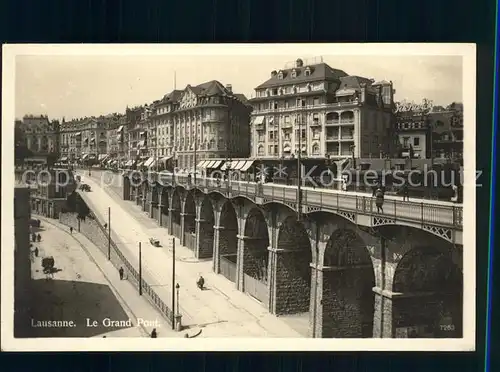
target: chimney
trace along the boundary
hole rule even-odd
[[[228,92],[232,93],[232,86],[231,84],[227,84],[225,87]]]

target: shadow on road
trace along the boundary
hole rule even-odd
[[[130,319],[108,285],[74,281],[40,279],[31,281],[31,322],[14,334],[21,334],[25,337],[90,337],[130,327],[134,325],[125,323]],[[31,324],[37,321],[73,321],[76,326],[67,328],[41,327],[35,327]],[[119,321],[122,323],[112,326],[105,326],[102,321],[107,318],[113,321]],[[91,322],[96,321],[97,327],[87,326],[87,317]]]

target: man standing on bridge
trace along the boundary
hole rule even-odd
[[[120,281],[121,280],[123,280],[124,275],[124,271],[123,267],[120,267],[119,272]]]

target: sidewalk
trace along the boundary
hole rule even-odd
[[[103,253],[91,242],[84,236],[75,231],[70,235],[67,226],[61,224],[57,221],[40,216],[35,216],[46,224],[50,224],[61,230],[76,241],[86,253],[91,260],[95,264],[106,279],[112,291],[121,301],[125,306],[132,319],[134,326],[139,328],[142,337],[148,337],[153,329],[156,328],[158,333],[158,337],[184,337],[185,332],[177,332],[172,330],[170,325],[166,321],[154,308],[147,299],[139,296],[137,289],[127,280],[120,280],[119,275],[116,269]],[[137,337],[137,330],[131,329],[125,329],[108,333],[106,337]],[[142,319],[152,324],[138,325],[138,318]],[[193,330],[186,333],[192,334]],[[153,324],[156,320],[158,325]]]
[[[180,242],[176,238],[176,280],[180,285],[180,309],[183,317],[182,322],[185,326],[204,329],[200,337],[303,337],[282,320],[269,313],[262,304],[248,295],[237,290],[234,283],[212,272],[212,261],[197,261],[188,248],[180,246]],[[109,206],[111,210],[111,226],[114,240],[120,248],[127,251],[126,256],[138,257],[138,242],[142,242],[142,258],[143,266],[154,280],[155,290],[166,303],[170,303],[171,290],[172,256],[171,244],[172,236],[168,235],[166,229],[160,227],[134,204],[123,200],[114,191],[101,189],[101,184],[92,177],[87,176],[84,181],[91,186],[92,191],[88,193],[80,193],[101,223],[107,222]],[[205,278],[207,290],[201,291],[196,287],[196,281],[200,274]],[[150,236],[159,239],[163,247],[157,248],[150,245],[149,240]]]

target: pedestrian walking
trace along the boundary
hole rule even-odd
[[[32,241],[35,242],[36,242],[37,236],[35,233],[32,233]]]
[[[376,192],[376,200],[377,212],[379,213],[383,213],[384,194],[380,188],[378,188]]]
[[[40,242],[41,240],[41,236],[39,233],[37,236],[37,241]]]
[[[151,333],[151,338],[157,338],[157,333],[156,328],[154,328]]]
[[[119,272],[120,281],[121,280],[123,280],[124,275],[124,271],[123,267],[120,267]]]
[[[39,252],[38,247],[35,247],[34,253],[36,258],[37,256],[38,258]]]
[[[409,200],[409,189],[407,183],[405,182],[402,187],[403,201],[407,200],[408,202]]]
[[[70,227],[70,232],[72,235],[73,231],[73,227]]]
[[[106,222],[103,226],[105,230],[106,230],[108,226]]]

